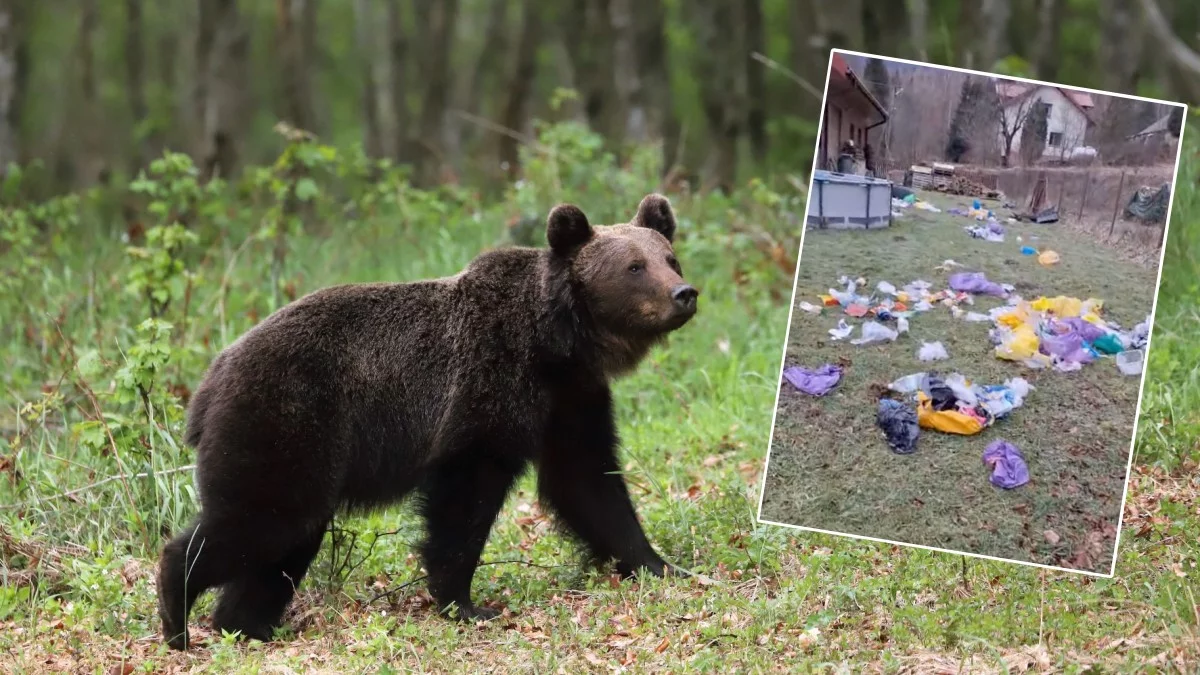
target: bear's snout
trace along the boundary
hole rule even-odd
[[[695,288],[687,284],[680,284],[672,289],[672,298],[676,312],[690,316],[696,312],[697,300],[699,293]]]

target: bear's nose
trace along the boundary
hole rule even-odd
[[[694,311],[696,307],[696,303],[699,292],[692,286],[686,284],[682,284],[675,287],[672,291],[672,298],[677,308],[687,311]]]

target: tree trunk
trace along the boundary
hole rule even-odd
[[[143,165],[149,156],[150,138],[141,135],[139,127],[146,121],[148,111],[145,94],[145,78],[144,67],[145,55],[143,5],[142,0],[125,0],[126,28],[124,49],[129,107],[135,129],[135,147],[133,152],[132,167],[135,171]]]
[[[200,133],[197,144],[202,174],[205,179],[216,177],[229,178],[238,168],[241,133],[245,128],[247,108],[243,99],[248,83],[249,36],[241,20],[236,0],[198,0],[200,12],[197,44],[198,86],[197,104]]]
[[[312,75],[315,45],[317,0],[276,0],[277,36],[283,88],[281,99],[283,106],[281,116],[296,128],[316,132],[316,117],[313,107]]]
[[[377,47],[374,35],[374,5],[368,0],[355,0],[354,6],[356,39],[361,77],[364,130],[364,149],[367,155],[373,158],[383,157],[382,135],[379,122],[379,99],[377,79],[375,69]]]
[[[1010,0],[981,0],[981,16],[982,24],[981,29],[983,37],[980,47],[978,68],[985,70],[992,69],[999,59],[1008,55],[1011,51],[1011,45],[1007,42],[1008,28],[1011,15],[1011,9]],[[970,33],[964,38],[971,39]]]
[[[1099,65],[1103,76],[1104,88],[1121,93],[1136,93],[1138,63],[1141,57],[1143,30],[1141,26],[1141,15],[1131,1],[1123,0],[1103,0],[1100,4],[1101,32],[1099,55]]]
[[[909,19],[908,23],[911,47],[916,58],[922,61],[928,61],[928,32],[929,10],[928,0],[909,0],[908,7]]]
[[[591,127],[614,144],[619,143],[618,131],[622,117],[615,84],[613,33],[610,17],[609,0],[575,0],[563,10],[563,31],[574,73],[575,87],[582,99],[584,112]]]
[[[388,13],[387,23],[390,72],[389,84],[391,105],[393,144],[392,152],[396,162],[405,163],[410,162],[413,155],[410,142],[411,115],[408,100],[408,74],[409,43],[404,23],[401,0],[390,0],[387,7]]]
[[[508,85],[500,123],[506,128],[517,131],[523,130],[528,120],[528,105],[532,92],[537,63],[536,58],[540,42],[541,29],[540,4],[537,0],[525,0],[515,68]],[[517,140],[509,134],[499,136],[499,159],[501,166],[505,167],[510,177],[515,177],[519,169],[519,150]]]
[[[814,4],[820,0],[797,0],[792,2],[789,16],[790,68],[793,72],[819,92],[823,91],[826,82],[829,63],[829,46],[827,37],[820,32],[817,25],[817,13]],[[805,120],[819,120],[822,102],[801,89],[797,89],[792,97],[795,104],[794,114]]]
[[[1061,26],[1064,19],[1064,10],[1066,6],[1066,0],[1038,0],[1038,25],[1037,36],[1033,49],[1033,64],[1036,78],[1053,81],[1057,77],[1058,63],[1060,56],[1058,48]]]
[[[662,176],[667,176],[678,162],[679,132],[679,123],[674,111],[668,65],[666,25],[666,10],[661,2],[637,2],[634,7],[635,43],[637,50],[637,68],[641,76],[640,80],[647,116],[647,124],[650,136],[661,138],[663,146]]]
[[[633,4],[646,0],[609,0],[609,16],[613,40],[613,52],[612,57],[615,86],[624,114],[621,124],[623,137],[630,142],[643,143],[648,137],[647,115],[644,85],[637,58],[637,43],[638,33],[635,24]]]
[[[106,178],[108,173],[103,148],[103,131],[100,125],[103,116],[100,110],[96,69],[96,34],[100,20],[97,0],[82,0],[81,5],[79,37],[80,90],[81,100],[78,112],[81,123],[76,129],[80,134],[81,140],[75,162],[80,171],[76,177],[82,186],[91,186]]]
[[[423,58],[427,64],[422,73],[426,78],[422,109],[418,127],[419,134],[415,147],[418,159],[415,174],[419,183],[429,187],[438,181],[445,158],[443,145],[448,96],[452,84],[449,60],[452,47],[458,4],[457,0],[436,0],[431,4],[427,32],[427,48]]]
[[[862,49],[864,45],[863,19],[864,15],[863,0],[809,0],[815,19],[815,24],[820,35],[824,37],[823,44],[812,43],[812,47],[821,55],[822,72],[828,64],[830,48],[842,48],[854,50]]]
[[[702,104],[712,143],[707,182],[728,193],[735,187],[738,155],[738,143],[742,130],[745,105],[745,79],[746,69],[738,56],[745,53],[743,38],[738,29],[745,27],[738,11],[740,0],[694,0],[688,12],[693,22],[696,39],[696,75],[700,84]]]
[[[19,133],[23,78],[20,64],[22,45],[27,41],[21,14],[20,0],[0,0],[0,176],[6,175],[9,163],[20,163]]]
[[[765,70],[763,65],[750,56],[754,53],[766,54],[761,0],[745,0],[744,9],[746,40],[746,50],[741,56],[741,62],[746,70],[747,100],[746,123],[750,144],[755,160],[761,163],[766,161],[767,156],[766,113],[766,91],[764,79]]]
[[[463,110],[477,116],[496,88],[492,83],[504,74],[503,66],[509,50],[508,29],[508,15],[511,0],[491,0],[485,27],[484,41],[474,67],[464,82],[464,95]],[[532,11],[526,7],[526,12]]]

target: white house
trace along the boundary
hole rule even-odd
[[[1002,154],[1006,145],[1006,136],[1011,137],[1011,152],[1015,155],[1019,154],[1022,132],[1015,129],[1024,127],[1030,113],[1038,103],[1048,106],[1046,144],[1040,156],[1047,159],[1068,159],[1083,146],[1086,133],[1094,123],[1089,113],[1095,105],[1090,94],[1065,88],[1001,80],[996,80],[996,90],[1003,107],[1003,120],[1000,124],[1000,145]]]

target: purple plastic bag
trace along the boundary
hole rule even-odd
[[[1091,362],[1094,358],[1090,352],[1084,348],[1084,338],[1080,333],[1072,331],[1061,335],[1044,336],[1041,341],[1041,351],[1046,354],[1059,357],[1064,360],[1086,364]]]
[[[956,291],[997,296],[1003,296],[1008,295],[1001,285],[988,280],[983,273],[975,272],[953,274],[949,278],[949,285],[951,289]]]
[[[1011,443],[1002,439],[998,439],[987,446],[982,457],[983,462],[992,468],[991,483],[1001,488],[1008,489],[1016,488],[1028,483],[1030,479],[1027,465],[1019,449]]]
[[[1005,234],[1005,231],[1002,225],[998,222],[994,221],[990,221],[987,226],[987,229],[993,233],[1001,235]]]
[[[796,388],[802,392],[816,396],[823,396],[833,389],[839,382],[842,374],[840,368],[831,364],[827,364],[815,370],[795,366],[786,368],[783,372],[783,377]]]
[[[1078,334],[1087,343],[1093,342],[1106,334],[1106,331],[1092,323],[1078,317],[1072,317],[1064,320],[1060,320],[1056,322],[1059,326],[1064,325],[1070,330]]]

